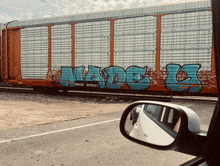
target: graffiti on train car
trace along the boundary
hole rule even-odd
[[[193,64],[185,65],[181,66],[177,64],[170,64],[166,66],[167,72],[168,70],[168,75],[166,81],[166,86],[169,90],[177,92],[181,92],[185,91],[192,92],[199,92],[202,88],[202,84],[198,78],[197,75],[198,71],[201,66],[202,65],[197,64]],[[177,81],[177,76],[180,71],[183,71],[187,77],[187,78],[182,81]]]
[[[125,84],[129,86],[130,89],[135,90],[143,90],[148,89],[151,85],[151,80],[147,74],[148,67],[131,66],[126,69],[118,66],[112,66],[102,69],[96,66],[88,66],[88,70],[89,71],[85,72],[85,66],[78,67],[61,67],[61,75],[59,78],[59,83],[63,86],[68,87],[87,87],[100,88],[117,89],[121,89]],[[202,84],[198,78],[197,74],[199,69],[200,69],[201,65],[197,64],[188,64],[182,66],[178,64],[167,64],[166,69],[167,74],[164,81],[164,85],[169,91],[178,92],[200,92],[202,89]],[[178,80],[177,77],[180,72],[184,73],[185,77],[183,80]]]
[[[83,86],[92,87],[92,85],[88,83],[93,81],[93,87],[96,87],[94,82],[97,82],[99,88],[118,89],[122,88],[123,87],[126,82],[132,90],[142,90],[147,89],[150,85],[150,80],[147,75],[146,77],[147,67],[143,67],[143,68],[136,66],[131,66],[126,69],[128,70],[124,70],[122,67],[116,66],[107,67],[101,70],[101,68],[100,67],[92,66],[88,66],[88,71],[84,79],[83,78],[83,74],[85,67],[83,66],[79,66],[81,67],[73,67],[75,68],[67,67],[62,67],[61,70],[61,75],[59,81],[59,83],[63,86],[68,86],[73,87],[79,85],[79,86]],[[83,83],[84,80],[84,85]]]

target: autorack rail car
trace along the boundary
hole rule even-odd
[[[17,86],[26,86],[51,88],[64,90],[73,89],[113,91],[124,91],[146,93],[168,93],[177,94],[182,93],[188,95],[204,95],[217,94],[215,64],[212,27],[212,15],[211,4],[209,0],[195,2],[163,5],[99,12],[63,16],[10,22],[1,31],[1,78],[3,83],[11,84]]]

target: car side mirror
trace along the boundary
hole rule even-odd
[[[123,136],[130,140],[143,145],[157,149],[166,150],[176,150],[185,153],[192,154],[199,153],[195,147],[186,147],[196,139],[200,137],[207,136],[201,134],[200,125],[200,119],[194,111],[189,108],[179,105],[170,103],[153,101],[139,101],[131,104],[126,108],[122,115],[120,123],[120,130]],[[191,153],[188,152],[191,151]]]

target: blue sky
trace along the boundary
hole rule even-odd
[[[39,18],[46,17],[57,16],[61,15],[76,14],[92,12],[111,10],[118,9],[130,8],[146,6],[162,4],[179,3],[196,1],[200,0],[0,0],[0,23],[4,23],[15,20],[22,20]]]

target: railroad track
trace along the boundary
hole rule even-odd
[[[197,96],[172,96],[156,95],[138,94],[118,93],[103,92],[89,91],[82,91],[74,90],[70,90],[66,93],[62,93],[64,92],[58,91],[59,92],[48,94],[51,95],[57,95],[69,97],[73,97],[92,98],[99,98],[100,100],[104,98],[108,100],[120,100],[129,101],[146,100],[165,101],[165,102],[176,101],[192,101],[211,102],[217,102],[217,97]],[[20,93],[35,94],[40,92],[38,92],[33,90],[33,88],[29,88],[11,87],[0,87],[0,92],[16,93]]]

